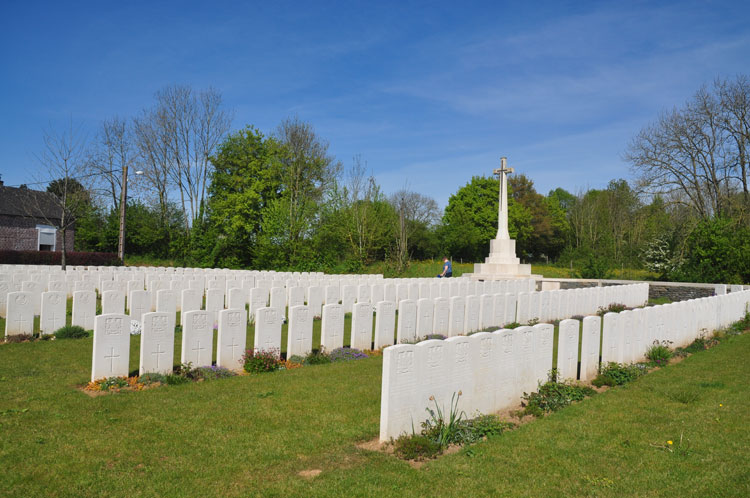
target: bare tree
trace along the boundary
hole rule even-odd
[[[50,182],[50,192],[27,191],[19,201],[24,203],[24,209],[28,217],[45,219],[46,223],[57,228],[61,234],[61,269],[66,270],[67,242],[67,232],[75,227],[76,216],[90,199],[89,194],[77,179],[86,177],[85,171],[86,161],[85,153],[86,143],[85,137],[79,128],[74,127],[72,121],[60,132],[50,127],[44,133],[42,151],[36,156],[44,170],[42,182]],[[21,195],[20,190],[16,195]]]
[[[327,189],[331,187],[342,165],[327,153],[329,144],[318,136],[311,124],[300,120],[298,116],[283,120],[273,135],[284,148],[281,164],[281,179],[284,191],[284,200],[288,214],[288,239],[293,257],[300,242],[307,231],[315,214],[316,204],[323,196]]]
[[[418,224],[430,225],[438,220],[439,214],[437,203],[434,199],[403,188],[390,196],[390,202],[398,214],[398,228],[396,236],[396,254],[399,271],[403,270],[409,262],[408,244],[410,238]]]
[[[133,165],[135,157],[131,128],[126,119],[115,117],[102,122],[91,152],[88,165],[95,181],[95,185],[104,192],[104,196],[109,200],[113,209],[119,210],[120,196],[122,186],[122,172],[124,167]]]
[[[694,210],[700,218],[709,218],[718,215],[726,214],[731,207],[732,196],[741,191],[747,204],[748,146],[750,139],[748,117],[750,113],[750,84],[746,76],[740,76],[733,82],[716,81],[712,92],[706,87],[701,88],[683,108],[663,113],[655,123],[643,129],[631,142],[625,156],[639,177],[639,185],[644,193],[659,194],[685,204]]]
[[[153,108],[144,111],[134,124],[135,140],[145,177],[157,194],[159,203],[165,216],[168,199],[171,190],[176,188],[184,218],[186,234],[190,232],[190,227],[203,216],[203,208],[211,166],[211,157],[230,127],[231,121],[230,113],[223,109],[221,94],[212,87],[196,93],[190,86],[173,85],[156,92],[156,102]]]
[[[154,110],[142,111],[142,115],[134,119],[133,126],[137,156],[140,166],[143,171],[143,176],[149,191],[155,194],[155,201],[158,205],[160,210],[162,225],[166,227],[167,223],[170,183],[171,152],[167,141],[167,137],[164,133],[163,118],[159,113]]]

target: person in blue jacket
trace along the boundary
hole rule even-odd
[[[443,272],[436,277],[440,278],[447,277],[451,277],[452,275],[452,265],[448,257],[445,257],[444,260]]]

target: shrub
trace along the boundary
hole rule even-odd
[[[243,356],[241,362],[245,371],[251,373],[255,373],[270,372],[278,370],[281,366],[280,356],[278,350],[266,350],[248,349]]]
[[[18,334],[14,335],[9,335],[5,336],[5,342],[10,343],[17,343],[29,341],[33,340],[33,336],[29,334]]]
[[[634,380],[641,376],[645,373],[645,366],[640,364],[635,364],[627,365],[611,362],[606,365],[601,367],[598,375],[591,383],[598,387],[605,385],[612,387],[625,384]]]
[[[440,445],[428,437],[421,435],[414,435],[410,436],[404,435],[394,441],[394,452],[399,458],[410,460],[422,460],[437,457],[442,451]]]
[[[496,415],[481,415],[475,418],[465,421],[466,428],[464,442],[472,442],[487,438],[501,435],[502,433],[515,427],[514,423],[501,421]]]
[[[54,336],[58,339],[74,339],[90,337],[88,331],[79,326],[75,325],[71,325],[62,327],[54,332]]]
[[[548,412],[556,411],[570,404],[575,401],[581,401],[586,397],[595,394],[595,391],[590,387],[569,382],[556,382],[556,372],[552,371],[550,375],[550,379],[545,383],[540,385],[537,392],[529,393],[524,393],[523,398],[525,400],[523,414],[529,414],[538,417]]]
[[[672,358],[673,354],[672,350],[668,347],[669,341],[654,341],[653,345],[649,348],[645,354],[646,359],[648,359],[652,365],[663,366],[667,364],[670,358]]]
[[[213,365],[215,366],[209,366],[199,367],[191,371],[191,375],[194,380],[213,380],[235,376],[237,374],[226,368]]]
[[[316,351],[312,351],[305,356],[303,362],[304,365],[312,365],[327,364],[333,362],[329,356],[323,349]]]
[[[363,359],[368,358],[366,354],[359,350],[354,348],[343,347],[334,349],[329,355],[331,362],[348,361]]]
[[[520,323],[516,322],[512,322],[503,326],[504,329],[514,329],[522,326]]]
[[[590,255],[584,264],[579,273],[580,278],[587,279],[609,279],[613,274],[609,265],[609,260],[605,257],[599,257],[592,255]]]
[[[146,385],[157,383],[167,384],[165,374],[148,372],[140,375],[138,379],[138,383]]]
[[[606,313],[611,312],[618,313],[623,311],[627,309],[626,305],[619,303],[612,303],[606,307],[600,307],[597,312],[598,315],[603,317]]]

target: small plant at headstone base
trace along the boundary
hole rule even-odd
[[[368,355],[361,351],[357,349],[348,347],[340,347],[342,348],[337,348],[331,351],[329,355],[331,362],[349,361],[363,359],[368,358]]]
[[[34,340],[34,336],[29,334],[18,334],[12,335],[5,336],[4,341],[7,343],[17,343],[26,342]]]
[[[655,366],[665,366],[674,355],[669,346],[672,342],[668,341],[661,341],[655,340],[645,354],[645,358],[649,361],[650,365]]]
[[[138,383],[138,377],[110,377],[108,378],[102,378],[88,383],[85,388],[86,390],[91,391],[118,392],[123,389],[139,390],[143,389],[144,385]]]
[[[160,373],[150,372],[146,372],[138,377],[138,383],[146,385],[161,384],[166,384],[166,375]]]
[[[289,357],[286,359],[287,363],[296,364],[301,366],[304,362],[304,356],[298,355],[293,355]]]
[[[605,307],[599,307],[597,314],[598,315],[603,317],[607,312],[619,313],[627,309],[626,305],[619,303],[612,303]]]
[[[140,322],[136,320],[131,320],[130,323],[130,334],[133,335],[140,335],[142,327]]]
[[[702,336],[695,339],[692,343],[687,346],[683,348],[677,348],[675,351],[675,355],[684,356],[688,354],[692,354],[701,351],[706,350],[716,345],[720,342],[718,338]]]
[[[274,349],[266,350],[252,349],[248,349],[242,357],[241,362],[245,371],[249,373],[256,373],[271,372],[279,370],[282,365],[278,351]]]
[[[191,378],[196,381],[213,380],[235,376],[236,373],[224,367],[213,365],[211,366],[197,367],[191,371]]]
[[[537,392],[528,393],[524,393],[523,397],[524,401],[521,405],[525,408],[519,412],[522,415],[531,415],[539,417],[546,413],[556,411],[570,404],[575,401],[582,401],[585,397],[594,395],[596,392],[590,387],[571,382],[557,382],[557,369],[552,369],[549,374],[547,382],[539,385]]]
[[[646,365],[638,363],[625,365],[614,362],[609,363],[600,367],[600,371],[596,378],[591,383],[597,387],[607,386],[612,387],[622,385],[635,380],[646,373]]]
[[[536,325],[541,322],[540,321],[539,318],[532,318],[527,322],[527,326],[532,326]]]
[[[522,326],[520,323],[516,322],[512,322],[503,326],[502,328],[507,329],[514,329]]]
[[[312,351],[305,355],[303,362],[304,365],[314,365],[327,364],[331,363],[331,359],[327,353],[322,349],[316,351]]]
[[[448,338],[444,335],[440,334],[429,334],[425,336],[425,340],[444,340]]]
[[[425,408],[430,417],[422,423],[422,435],[426,436],[436,442],[442,449],[453,443],[461,443],[463,427],[462,421],[465,416],[465,412],[459,411],[458,404],[463,391],[453,392],[448,413],[444,413],[434,396],[430,396],[429,400],[434,402],[435,409]]]
[[[463,442],[466,443],[476,442],[485,438],[492,438],[500,435],[505,431],[513,429],[516,425],[511,422],[507,422],[501,421],[498,415],[490,414],[488,415],[481,415],[475,418],[464,421],[464,425],[466,429]]]
[[[75,325],[67,325],[60,328],[54,332],[54,336],[58,339],[73,339],[84,338],[89,337],[89,333],[82,327]]]
[[[442,447],[435,441],[426,436],[416,435],[403,435],[393,441],[394,453],[400,458],[407,460],[421,461],[427,459],[435,458],[442,453]]]

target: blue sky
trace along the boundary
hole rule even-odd
[[[609,2],[260,2],[43,2],[4,0],[0,9],[0,171],[6,186],[33,182],[40,167],[35,156],[41,149],[44,128],[62,128],[71,120],[92,136],[101,120],[114,116],[131,117],[152,104],[154,92],[169,84],[187,84],[199,89],[211,86],[219,90],[234,113],[233,130],[251,124],[268,133],[284,118],[295,114],[314,125],[318,133],[330,142],[330,152],[348,166],[359,153],[387,193],[406,186],[446,204],[450,195],[476,175],[489,174],[504,154],[515,169],[528,175],[542,194],[559,186],[571,191],[603,187],[613,178],[630,178],[629,166],[620,158],[631,137],[666,109],[681,105],[705,82],[750,71],[750,1]]]

